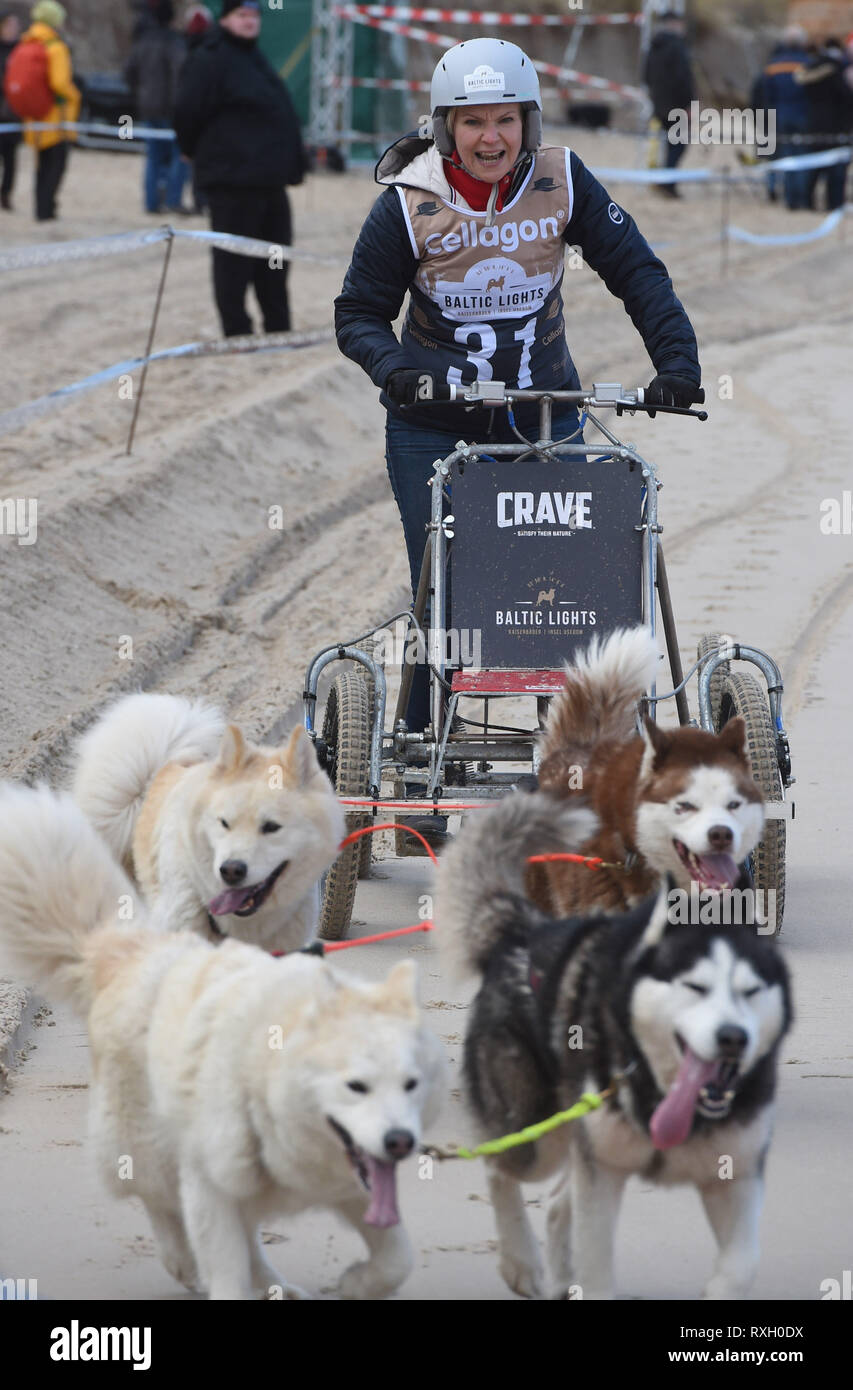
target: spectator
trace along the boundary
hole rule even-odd
[[[808,146],[809,152],[836,149],[848,140],[853,122],[853,91],[845,78],[845,73],[849,66],[849,58],[838,39],[829,38],[806,67],[795,73],[795,81],[805,89],[809,103],[809,131],[813,137]],[[815,206],[817,187],[822,178],[826,180],[827,208],[833,210],[843,206],[849,159],[826,167],[809,170],[809,206]]]
[[[213,16],[208,7],[202,4],[195,4],[185,14],[185,34],[189,53],[193,52],[201,43],[213,24]],[[199,187],[194,163],[193,165],[192,180],[193,210],[199,214],[207,210],[207,199],[203,190]]]
[[[675,169],[685,153],[685,144],[670,142],[669,132],[678,119],[678,111],[688,112],[695,97],[695,89],[688,48],[685,36],[686,28],[683,16],[672,10],[661,15],[659,25],[650,45],[644,67],[644,80],[649,90],[654,116],[661,124],[664,150],[664,168]],[[677,182],[659,184],[659,190],[664,196],[679,197]]]
[[[67,11],[57,0],[39,0],[31,9],[32,26],[22,35],[22,42],[34,41],[45,46],[47,61],[47,82],[54,101],[43,122],[54,125],[56,129],[34,130],[25,122],[25,141],[36,150],[35,216],[38,221],[53,220],[57,217],[56,199],[67,165],[70,142],[76,140],[76,134],[59,128],[62,122],[75,122],[80,114],[81,94],[73,80],[70,49],[59,33],[65,25]]]
[[[170,28],[174,18],[174,0],[148,0],[145,12],[136,28],[130,55],[123,74],[133,93],[137,119],[144,125],[157,129],[171,130],[180,73],[186,54],[185,39]],[[144,184],[144,205],[147,212],[158,215],[164,208],[171,213],[182,213],[182,193],[187,171],[176,139],[153,138],[148,140]]]
[[[751,104],[756,108],[775,112],[776,130],[776,157],[780,158],[805,153],[809,147],[805,140],[793,138],[807,136],[809,129],[809,101],[806,88],[796,81],[796,74],[805,68],[810,58],[805,31],[799,26],[791,25],[783,33],[782,40],[775,48],[768,63],[754,85]],[[792,211],[810,206],[810,170],[790,170],[782,176],[785,204]],[[776,198],[776,177],[771,171],[768,176],[768,191],[771,198]]]
[[[182,152],[194,160],[198,184],[208,196],[212,229],[286,245],[291,243],[291,212],[284,185],[301,183],[307,165],[298,121],[288,90],[257,46],[261,20],[259,0],[223,0],[222,17],[187,59],[182,74],[174,124]],[[245,308],[246,291],[253,282],[266,332],[280,332],[290,328],[286,260],[282,268],[273,268],[269,261],[214,249],[213,254],[214,292],[225,336],[252,333],[252,322]]]
[[[194,4],[186,13],[184,23],[184,30],[190,51],[197,47],[213,23],[213,16],[208,6],[201,4]]]
[[[11,51],[17,44],[20,34],[20,22],[14,13],[0,11],[0,124],[17,122],[18,118],[3,96],[3,82],[7,60]],[[0,209],[12,211],[11,195],[13,191],[16,167],[17,148],[21,140],[20,131],[0,132],[0,163],[2,167],[2,177],[0,181]]]

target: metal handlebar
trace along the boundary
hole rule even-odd
[[[535,390],[508,388],[505,382],[479,380],[464,387],[435,382],[431,400],[418,400],[417,406],[451,402],[482,405],[488,407],[511,404],[518,401],[540,402],[545,399],[596,409],[615,408],[617,415],[638,410],[654,413],[658,412],[692,417],[703,421],[708,419],[707,411],[644,402],[644,388],[624,389],[620,383],[594,383],[592,391],[576,390]]]

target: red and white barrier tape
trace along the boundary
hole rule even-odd
[[[452,47],[459,41],[456,37],[440,34],[408,24],[377,18],[361,13],[356,6],[336,6],[335,14],[354,23],[362,24],[389,33],[415,39],[445,48]],[[564,83],[570,83],[605,91],[611,91],[645,104],[647,99],[645,93],[640,89],[620,84],[572,69],[532,59],[534,68],[540,73],[554,77]]]
[[[430,84],[427,80],[422,82],[403,79],[387,78],[344,77],[335,75],[329,81],[329,86],[334,87],[347,86],[380,90],[388,90],[430,92]]]
[[[560,27],[602,25],[637,24],[642,22],[642,15],[638,13],[625,13],[609,15],[591,16],[576,14],[566,16],[550,14],[509,14],[493,11],[467,10],[421,7],[357,4],[347,7],[371,18],[385,18],[403,21],[460,23],[493,26],[522,27]]]

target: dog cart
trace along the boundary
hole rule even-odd
[[[386,681],[377,634],[327,647],[311,661],[304,686],[305,725],[340,797],[356,806],[347,817],[350,830],[374,823],[384,775],[393,783],[392,806],[405,813],[396,837],[398,853],[413,852],[405,827],[443,827],[459,793],[467,807],[530,783],[537,770],[537,737],[551,698],[562,686],[564,661],[595,634],[641,623],[662,631],[672,680],[669,691],[648,690],[645,707],[654,715],[659,700],[674,698],[679,722],[717,732],[733,714],[745,719],[749,753],[768,813],[765,832],[751,859],[755,887],[775,891],[775,930],[780,928],[784,903],[786,788],[792,784],[788,743],[782,722],[780,669],[765,652],[714,633],[701,638],[695,665],[683,675],[661,539],[656,468],[610,431],[598,412],[656,411],[707,419],[705,412],[643,404],[643,392],[600,382],[590,392],[513,390],[496,381],[479,381],[468,387],[444,387],[441,397],[508,412],[518,444],[470,444],[460,441],[452,453],[434,464],[431,517],[408,644],[429,666],[431,722],[425,732],[410,732],[404,720],[415,666],[404,663],[393,721],[386,731]],[[348,930],[358,877],[369,873],[372,836],[365,836],[343,851],[325,879],[320,935],[339,940]],[[555,442],[550,435],[553,402],[576,405],[581,415],[578,433]],[[527,728],[508,725],[494,715],[495,702],[528,698],[536,718]],[[512,407],[521,400],[539,403],[539,438],[528,440],[516,430]],[[328,691],[322,719],[315,717],[320,675],[332,663],[343,663]],[[698,721],[691,716],[685,685],[698,672]],[[480,701],[481,719],[462,717],[460,701]],[[592,441],[581,436],[587,425],[596,432]]]

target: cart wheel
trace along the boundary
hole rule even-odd
[[[723,684],[724,680],[730,673],[730,665],[727,660],[716,667],[710,681],[710,695],[713,729],[718,732],[721,726],[720,721],[720,710]],[[704,634],[700,640],[697,649],[697,658],[701,659],[710,653],[718,651],[720,644],[720,636],[716,634]]]
[[[368,793],[370,747],[369,691],[367,678],[360,670],[338,674],[329,692],[323,722],[322,737],[329,750],[329,773],[338,796],[362,796]],[[326,940],[338,940],[346,936],[351,917],[362,851],[360,842],[356,842],[340,854],[325,877],[318,936]],[[370,817],[357,812],[346,815],[347,834],[370,823]]]
[[[366,835],[360,841],[360,855],[357,875],[359,879],[369,879],[374,847],[374,836]],[[374,683],[366,669],[362,667],[358,670],[365,680],[368,688],[369,699],[368,710],[368,765],[370,744],[375,708],[375,690]],[[370,656],[384,668],[384,644],[381,638],[371,637],[360,643],[360,649]],[[369,824],[371,820],[366,820],[363,824]]]
[[[727,671],[723,679],[720,700],[720,728],[730,717],[738,715],[744,718],[746,726],[746,742],[754,777],[765,801],[782,801],[784,792],[777,754],[775,732],[765,692],[760,682],[750,674]],[[785,868],[786,826],[784,820],[771,820],[766,822],[764,835],[751,856],[755,889],[762,889],[765,896],[771,890],[775,893],[775,936],[781,931],[785,901]]]

